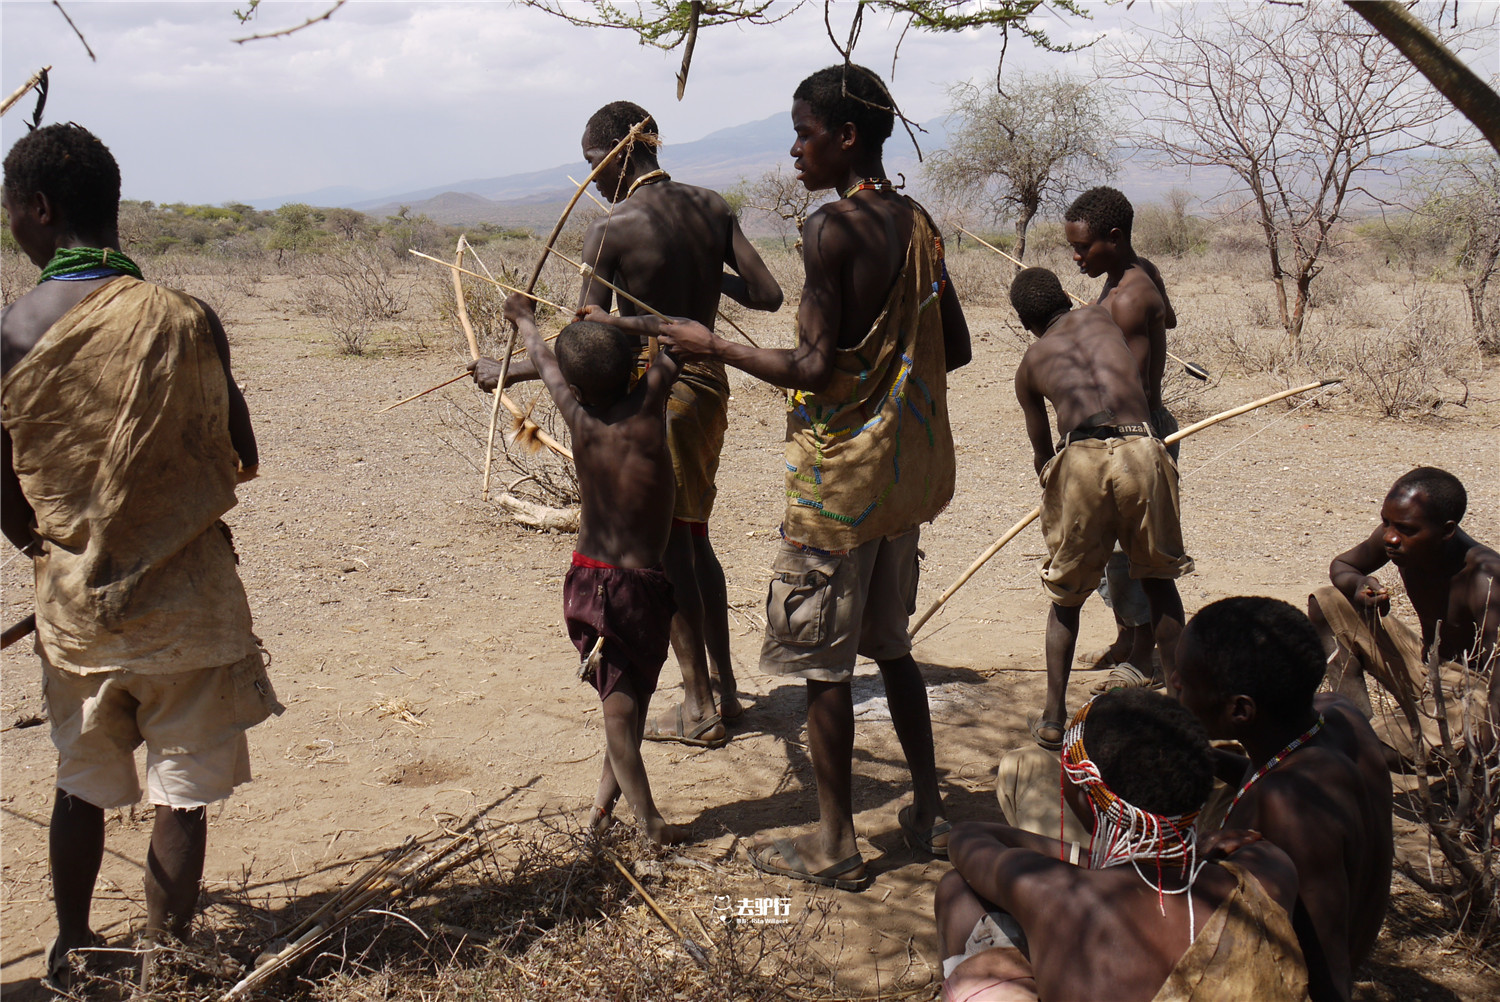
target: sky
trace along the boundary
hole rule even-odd
[[[629,98],[653,112],[669,145],[789,110],[791,92],[805,75],[839,59],[824,29],[822,3],[813,1],[774,26],[718,27],[700,34],[684,101],[676,101],[675,78],[681,55],[640,45],[631,32],[578,28],[540,11],[505,2],[350,2],[325,21],[290,36],[235,45],[232,37],[294,25],[328,8],[332,2],[265,2],[248,30],[232,14],[243,2],[64,2],[64,6],[99,58],[93,63],[55,6],[42,0],[0,2],[0,92],[8,93],[44,63],[53,65],[45,121],[77,121],[100,135],[122,164],[124,198],[215,203],[350,186],[377,196],[471,178],[503,176],[579,159],[579,138],[586,118],[606,101]],[[960,80],[993,81],[1001,47],[997,29],[943,35],[907,34],[891,84],[906,114],[918,121],[944,113],[948,88]],[[1098,5],[1092,22],[1045,13],[1038,21],[1056,42],[1125,41],[1172,5],[1142,1],[1131,7]],[[1041,52],[1013,37],[1006,59],[1007,72],[1050,70],[1089,72],[1098,51],[1067,55]],[[868,15],[855,57],[888,77],[902,23]],[[34,102],[28,97],[0,122],[0,143],[7,149],[21,134]],[[834,9],[835,30],[846,32],[853,4]]]

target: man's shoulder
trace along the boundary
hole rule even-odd
[[[1126,269],[1120,280],[1109,294],[1108,302],[1127,307],[1133,310],[1156,311],[1164,311],[1165,301],[1157,285],[1144,267],[1137,263]]]

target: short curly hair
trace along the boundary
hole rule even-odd
[[[1412,470],[1397,480],[1388,493],[1387,498],[1403,493],[1420,494],[1425,498],[1423,509],[1432,520],[1441,524],[1450,521],[1457,523],[1461,522],[1466,512],[1467,502],[1466,490],[1456,476],[1442,469],[1423,466]]]
[[[121,181],[118,165],[108,148],[87,129],[72,122],[42,127],[25,135],[13,145],[4,160],[4,185],[15,197],[44,193],[63,220],[76,229],[83,231],[113,230],[117,226]]]
[[[1198,719],[1177,701],[1148,689],[1121,689],[1101,695],[1093,701],[1084,722],[1083,741],[1088,758],[1097,766],[1101,779],[1118,797],[1148,813],[1176,816],[1200,809],[1209,796],[1214,781],[1209,737]]]
[[[1117,189],[1106,186],[1099,186],[1087,190],[1075,199],[1066,210],[1064,217],[1066,222],[1083,221],[1096,239],[1106,237],[1112,229],[1118,228],[1127,242],[1131,239],[1134,212],[1133,207],[1127,197]]]
[[[795,90],[793,98],[807,103],[816,117],[830,130],[838,129],[845,123],[854,123],[857,139],[868,152],[879,154],[894,128],[894,102],[885,84],[874,71],[857,64],[844,65],[838,64],[818,71],[804,79]]]
[[[636,368],[640,345],[638,338],[617,327],[595,321],[576,321],[561,329],[556,342],[556,352],[559,366],[565,379],[583,393],[585,403],[591,406],[606,406],[623,397],[629,389],[630,378]]]
[[[1203,608],[1185,625],[1184,638],[1198,653],[1203,676],[1221,700],[1244,694],[1255,700],[1257,715],[1272,719],[1293,719],[1307,712],[1326,671],[1325,653],[1317,630],[1302,611],[1281,600],[1265,597],[1241,596],[1219,600]]]
[[[1071,309],[1071,303],[1057,276],[1047,268],[1033,267],[1022,270],[1013,281],[1010,291],[1010,300],[1024,326],[1028,329],[1033,329],[1041,325],[1057,313]]]
[[[585,128],[584,139],[589,146],[604,149],[610,149],[623,139],[634,125],[649,118],[642,130],[647,135],[659,137],[657,122],[647,111],[637,104],[627,101],[614,101],[602,107],[589,118]],[[644,149],[654,153],[653,147],[657,144],[648,142]]]

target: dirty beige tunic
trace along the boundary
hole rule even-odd
[[[234,505],[238,458],[228,434],[228,383],[202,307],[183,294],[122,275],[96,290],[56,322],[5,378],[0,394],[0,417],[13,442],[15,467],[23,492],[35,511],[42,552],[34,559],[38,645],[42,654],[57,668],[85,674],[125,669],[145,674],[167,674],[235,663],[255,650],[250,611],[226,531],[218,519]]]

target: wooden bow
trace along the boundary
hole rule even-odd
[[[634,125],[578,185],[549,234],[524,291],[528,296],[533,293],[547,259],[571,212],[588,187],[613,159],[642,136],[652,116],[648,116]],[[491,417],[486,455],[483,491],[483,499],[488,501],[495,438],[504,385],[509,373],[511,359],[515,350],[519,329],[513,323],[505,352],[501,359],[501,370]]]

